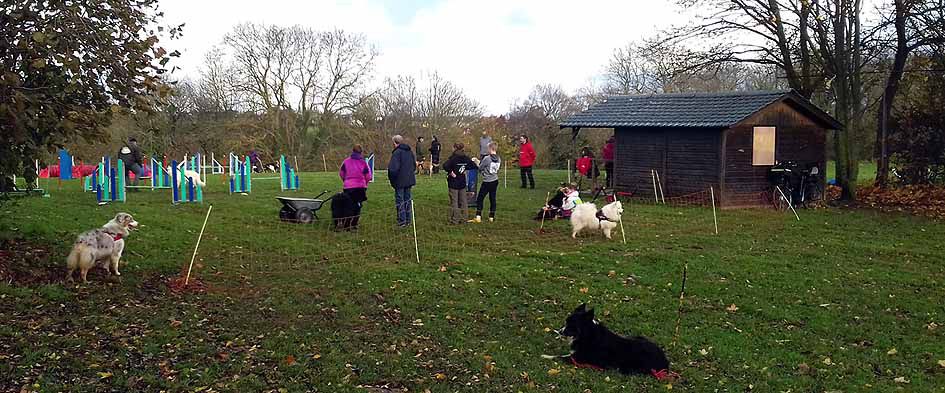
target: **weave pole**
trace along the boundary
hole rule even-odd
[[[654,170],[656,178],[656,181],[659,188],[659,194],[662,200],[662,204],[666,205],[665,204],[665,193],[663,192],[661,179],[658,171]]]
[[[682,284],[679,299],[679,304],[677,312],[677,317],[672,347],[675,348],[678,340],[679,332],[681,321],[683,304],[685,292],[685,287],[687,279],[688,265],[688,261],[684,265]]]
[[[716,208],[714,194],[714,189],[711,185],[710,188],[710,194],[712,205],[712,209],[715,228],[715,234],[717,235],[719,234],[717,216],[716,212]]]
[[[659,199],[659,195],[657,191],[655,170],[651,169],[651,177],[653,184],[653,186],[655,201],[657,204],[660,203]]]
[[[184,286],[186,287],[188,284],[192,269],[199,247],[200,243],[208,221],[213,206],[214,205],[210,204],[203,224],[196,243],[194,252],[187,271],[185,278]]]
[[[411,220],[414,234],[415,246],[416,259],[418,264],[420,263],[420,259],[419,252],[417,232],[416,225],[415,212],[413,199],[411,198],[410,202],[411,206]]]
[[[621,231],[621,232],[623,243],[624,244],[626,244],[626,237],[623,223],[622,214],[619,222]]]
[[[790,199],[788,199],[779,186],[776,186],[776,188],[782,197],[785,202],[787,203],[791,210],[794,214],[798,222],[800,220],[798,215]]]

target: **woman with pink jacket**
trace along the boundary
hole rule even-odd
[[[344,193],[349,196],[354,204],[355,216],[360,215],[362,203],[367,200],[366,191],[368,184],[372,179],[373,174],[362,154],[362,146],[358,144],[353,147],[351,155],[342,163],[339,171],[339,175],[343,181],[343,185]]]

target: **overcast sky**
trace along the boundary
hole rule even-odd
[[[544,0],[370,0],[331,1],[327,0],[292,1],[288,0],[162,0],[161,5],[168,24],[186,23],[183,38],[167,45],[182,52],[182,58],[176,62],[184,76],[197,77],[204,53],[238,23],[249,22],[283,25],[299,24],[321,30],[337,28],[365,34],[381,51],[376,63],[376,82],[387,76],[435,71],[459,85],[467,94],[481,102],[489,113],[505,113],[512,103],[525,97],[536,83],[555,83],[571,91],[587,85],[591,79],[599,75],[615,48],[650,35],[659,29],[685,21],[671,0],[594,0],[572,1]]]

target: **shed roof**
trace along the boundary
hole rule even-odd
[[[747,91],[716,93],[682,93],[611,96],[606,100],[570,117],[558,125],[563,128],[671,127],[704,128],[727,128],[762,110],[775,102],[784,101],[810,116],[814,120],[830,129],[839,129],[843,126],[828,114],[818,108],[803,97],[791,90],[783,91]]]

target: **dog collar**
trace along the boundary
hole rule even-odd
[[[114,241],[117,241],[122,239],[123,238],[123,234],[119,233],[117,234],[113,234],[109,233],[109,235],[111,235]]]

